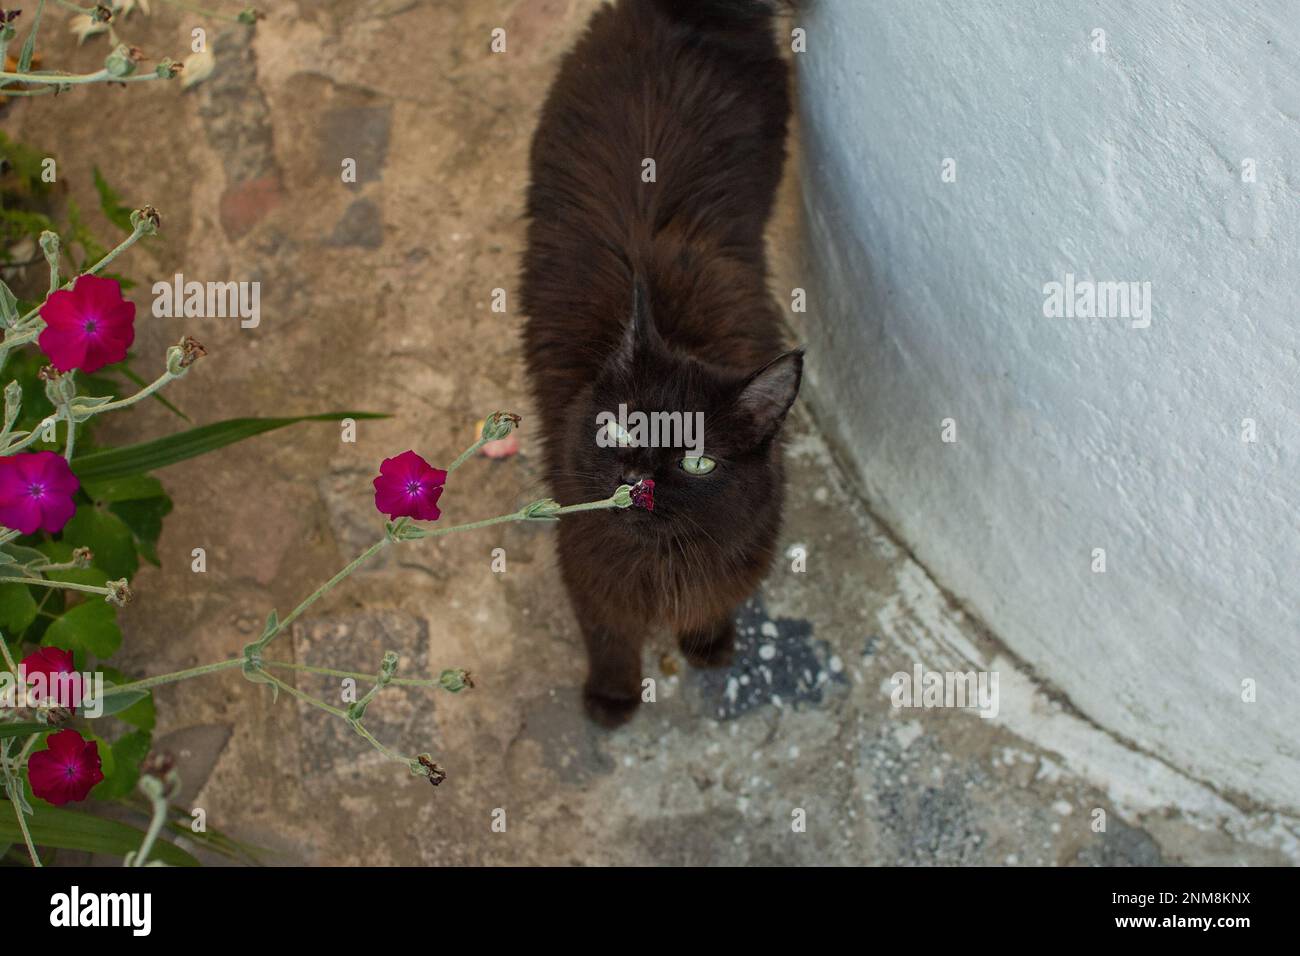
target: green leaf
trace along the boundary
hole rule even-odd
[[[158,566],[159,562],[156,552],[156,544],[161,534],[163,518],[172,511],[173,504],[169,497],[163,495],[156,497],[115,502],[109,505],[109,510],[120,518],[133,534],[140,554],[153,564]]]
[[[39,0],[35,14],[33,18],[32,27],[22,47],[17,65],[17,72],[24,73],[29,72],[34,53],[34,47],[45,0]]]
[[[156,725],[156,706],[151,692],[139,692],[141,697],[133,703],[117,712],[118,719],[143,731],[151,733]],[[125,700],[130,700],[134,698],[135,694],[119,695]],[[110,703],[115,703],[115,698],[111,698],[105,705],[107,711]]]
[[[121,478],[83,482],[82,487],[93,500],[104,503],[127,501],[160,497],[165,494],[161,484],[157,479],[147,475],[132,475]]]
[[[38,846],[103,853],[124,857],[129,852],[138,851],[145,835],[143,831],[129,825],[93,816],[88,813],[52,807],[38,801],[34,806],[35,813],[28,821],[33,841]],[[155,844],[150,859],[176,866],[199,866],[198,860],[181,848],[160,838]],[[13,813],[0,814],[0,842],[21,843],[22,836]]]
[[[134,230],[130,220],[132,207],[122,204],[119,194],[108,184],[97,166],[93,168],[94,184],[100,199],[101,208],[108,220],[125,232],[129,233]]]
[[[247,418],[233,419],[197,427],[159,439],[125,447],[98,451],[74,458],[71,468],[81,481],[93,481],[141,474],[201,455],[262,433],[306,421],[337,421],[347,418],[362,420],[387,418],[387,415],[362,412],[334,412],[321,414],[284,418]]]
[[[92,717],[87,713],[79,712],[81,716],[91,719],[97,719],[108,716],[114,716],[142,730],[151,731],[155,725],[156,715],[152,698],[149,691],[133,691],[104,697],[98,717]],[[113,681],[105,680],[104,685],[105,692],[117,684]]]
[[[37,615],[37,605],[26,585],[11,583],[0,584],[0,629],[6,634],[16,637],[20,636],[31,624]]]
[[[92,564],[103,571],[112,579],[132,577],[138,568],[139,562],[131,530],[118,516],[95,507],[80,507],[63,529],[62,541],[75,547],[82,546],[89,547],[93,554]]]
[[[100,659],[108,658],[120,648],[122,636],[115,620],[114,609],[101,599],[93,596],[88,600],[75,606],[62,615],[47,628],[42,641],[43,645],[87,652]]]
[[[44,724],[28,722],[24,723],[0,723],[0,739],[4,739],[34,734],[51,732],[57,728]]]
[[[0,319],[5,327],[12,326],[20,316],[17,299],[4,281],[0,281]]]
[[[92,792],[93,796],[98,799],[115,799],[130,793],[139,779],[139,765],[148,754],[151,746],[151,736],[148,732],[137,730],[125,735],[111,745],[112,761],[112,772],[104,768],[105,779],[97,784]],[[106,766],[108,761],[102,761]]]
[[[29,564],[35,561],[43,562],[47,559],[44,553],[35,549],[10,542],[0,546],[0,549],[9,555],[19,564]]]
[[[151,691],[135,691],[105,697],[102,706],[102,716],[116,715],[118,719],[149,733],[154,729],[156,720],[156,711]],[[129,683],[129,679],[119,671],[112,668],[100,666],[105,678],[105,689]]]

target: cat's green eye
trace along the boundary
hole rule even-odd
[[[606,426],[606,433],[610,446],[623,447],[627,447],[632,444],[631,438],[627,431],[619,425],[618,421],[609,421]]]
[[[689,456],[683,458],[680,463],[680,467],[690,475],[699,476],[706,475],[715,469],[716,463],[714,460],[704,456]]]

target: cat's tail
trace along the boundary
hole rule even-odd
[[[670,17],[685,22],[698,29],[728,31],[751,29],[769,29],[773,17],[781,13],[794,11],[797,0],[656,0],[661,9]]]

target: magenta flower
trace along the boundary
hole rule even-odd
[[[38,345],[60,372],[78,369],[88,373],[124,359],[134,339],[135,304],[122,297],[117,281],[90,275],[80,275],[71,290],[60,290],[53,293],[40,308],[40,315],[47,325],[38,338]]]
[[[85,800],[92,788],[104,779],[97,743],[85,740],[76,730],[66,729],[47,738],[47,749],[32,754],[28,760],[28,776],[34,795],[56,806]]]
[[[28,535],[39,529],[49,532],[59,532],[76,511],[73,496],[79,488],[79,482],[64,459],[51,450],[0,457],[0,524]]]
[[[29,698],[33,703],[74,709],[81,704],[83,691],[81,675],[76,671],[72,652],[55,647],[46,647],[21,660],[21,669],[29,685],[34,683],[41,685],[29,691]],[[41,679],[33,680],[39,674]]]
[[[631,488],[632,507],[643,508],[648,511],[654,511],[654,499],[653,494],[655,483],[653,479],[646,478],[639,481]]]
[[[400,517],[410,517],[419,520],[437,520],[441,515],[437,506],[448,472],[433,467],[413,451],[409,450],[397,456],[384,460],[381,465],[380,475],[373,480],[376,506],[379,511],[388,515],[392,521]]]

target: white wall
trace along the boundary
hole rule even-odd
[[[1200,780],[1292,812],[1300,808],[1300,338],[1296,312],[1300,289],[1300,3],[1290,0],[1135,2],[1128,0],[821,0],[796,22],[808,30],[808,52],[798,55],[810,305],[806,324],[814,401],[861,472],[869,500],[939,579],[1088,717]],[[1043,285],[1070,272],[1080,279],[1150,281],[1154,306],[1149,329],[1122,319],[1045,318]],[[940,442],[940,421],[955,418],[958,442]],[[1106,548],[1107,573],[1091,573],[1092,549]],[[944,157],[957,160],[956,183],[940,181]],[[1258,182],[1242,183],[1241,160],[1255,159]],[[1242,442],[1244,418],[1258,422],[1257,443]],[[1245,677],[1257,682],[1257,703],[1240,700]],[[1093,28],[1106,32],[1106,53],[1091,50]]]

